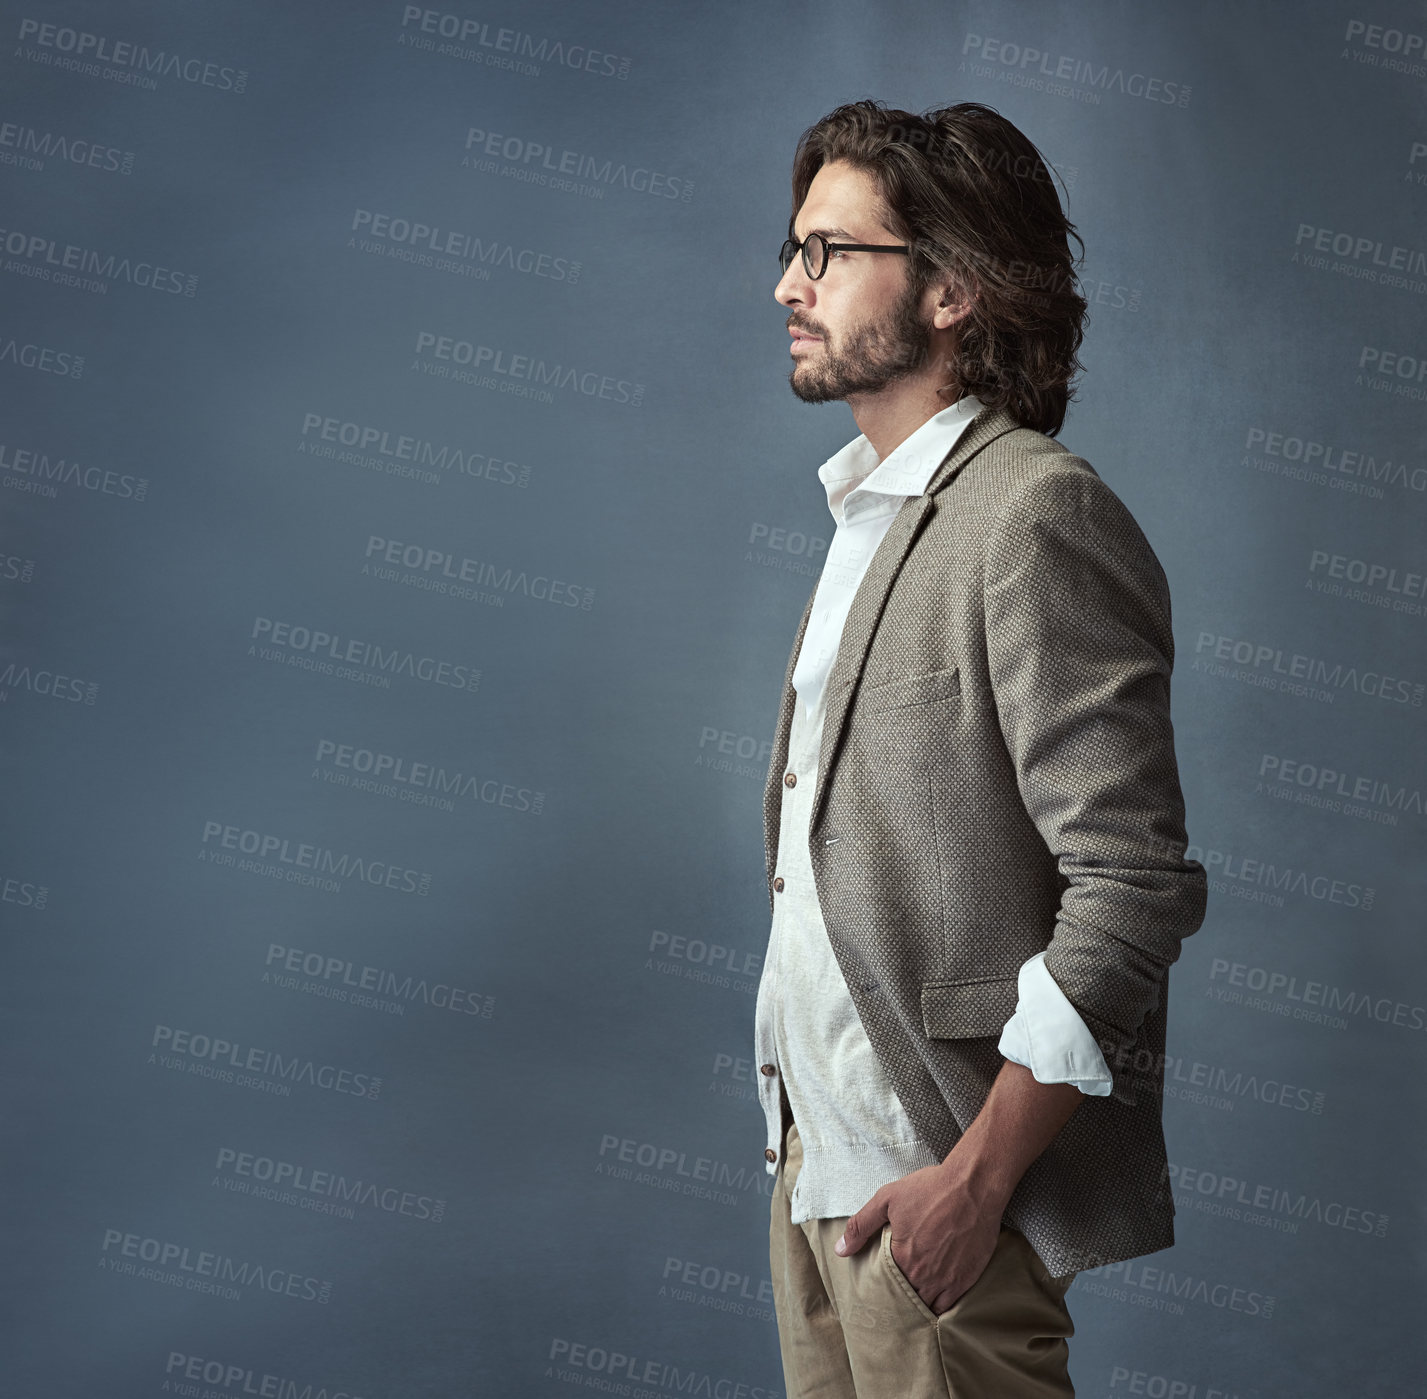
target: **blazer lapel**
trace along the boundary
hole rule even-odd
[[[864,668],[867,653],[893,583],[923,523],[937,508],[930,494],[908,497],[873,555],[852,602],[840,639],[837,654],[826,681],[823,724],[818,765],[819,776],[809,821],[809,831],[815,831],[825,800],[832,759],[839,745],[853,695]]]
[[[873,556],[851,604],[835,661],[826,680],[825,710],[818,765],[819,778],[810,817],[810,830],[815,829],[826,797],[832,759],[841,740],[853,694],[864,669],[867,653],[893,583],[923,524],[938,508],[933,497],[947,486],[965,464],[990,442],[1019,426],[1005,410],[983,410],[972,422],[929,480],[925,493],[906,499]],[[782,782],[796,693],[791,684],[816,593],[816,587],[801,618],[786,673],[765,794],[765,840],[769,880],[774,874],[781,809]]]

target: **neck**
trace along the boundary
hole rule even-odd
[[[933,416],[951,406],[963,396],[955,385],[940,392],[930,382],[915,382],[892,386],[875,395],[851,396],[847,399],[858,427],[875,451],[879,463]]]

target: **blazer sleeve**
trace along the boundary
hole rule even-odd
[[[998,718],[1025,808],[1067,879],[1043,965],[1094,1035],[1111,1066],[1133,1043],[1144,1018],[1156,1008],[1183,939],[1202,925],[1207,901],[1207,877],[1199,861],[1184,859],[1187,841],[1170,714],[1170,679],[1174,648],[1167,578],[1129,509],[1091,469],[1083,465],[1037,475],[1006,509],[988,540],[984,589],[988,663]]]

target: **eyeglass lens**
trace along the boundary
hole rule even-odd
[[[816,279],[821,275],[826,261],[827,243],[819,234],[810,234],[802,246],[804,264],[810,278]],[[799,250],[799,246],[795,240],[789,239],[784,243],[780,256],[780,263],[785,273]]]

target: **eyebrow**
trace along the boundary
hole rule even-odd
[[[848,241],[858,241],[846,229],[839,227],[821,227],[807,231],[805,238],[814,232],[829,240],[844,239]],[[796,227],[791,230],[792,234],[796,239]]]

